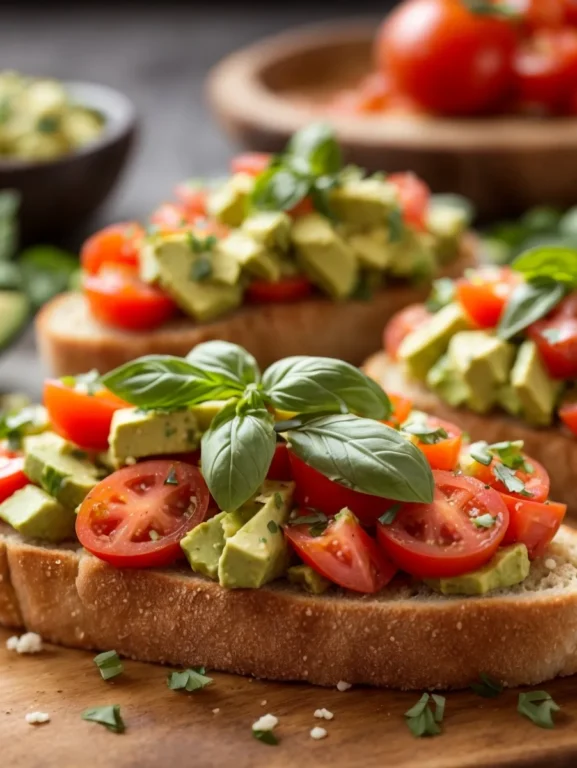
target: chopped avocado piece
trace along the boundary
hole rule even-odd
[[[461,376],[451,368],[448,360],[448,356],[445,354],[431,367],[426,377],[426,383],[428,387],[438,394],[440,398],[453,407],[458,407],[464,404],[470,395],[469,388]]]
[[[464,207],[452,206],[430,205],[427,217],[427,228],[433,236],[433,248],[439,264],[446,264],[451,261],[457,256],[460,246],[460,238],[470,222],[470,214]]]
[[[262,508],[262,505],[258,504],[253,501],[249,501],[244,505],[233,512],[226,513],[222,520],[221,525],[225,540],[231,538]]]
[[[0,505],[0,519],[6,522],[23,536],[57,542],[74,538],[76,516],[74,511],[65,507],[43,490],[33,485],[28,485],[13,494]]]
[[[540,358],[537,347],[533,341],[526,340],[521,344],[511,374],[510,384],[518,398],[523,418],[531,424],[538,426],[546,426],[552,423],[554,411],[561,384],[550,378]]]
[[[298,262],[309,279],[334,298],[344,298],[350,295],[355,287],[358,277],[358,264],[353,250],[338,234],[328,219],[314,212],[296,220],[293,226],[292,235]]]
[[[520,583],[528,576],[530,569],[530,562],[526,545],[518,543],[499,549],[492,559],[485,565],[476,571],[451,578],[431,579],[426,579],[425,582],[428,586],[444,595],[482,595],[494,590],[507,588]]]
[[[235,535],[227,539],[219,564],[218,573],[221,586],[229,588],[256,588],[279,577],[285,573],[288,567],[289,555],[288,545],[280,527],[287,522],[291,508],[295,484],[267,481],[263,487],[260,498],[267,498],[262,507]]]
[[[5,394],[0,394],[0,412],[6,413],[19,411],[31,405],[30,397],[20,393],[7,393]]]
[[[198,448],[200,441],[200,433],[195,415],[188,409],[167,412],[161,411],[142,411],[136,408],[127,408],[115,411],[112,419],[109,440],[112,461],[117,467],[126,463],[128,459],[136,459],[148,456],[189,452]]]
[[[331,209],[339,220],[362,227],[386,225],[390,212],[398,206],[397,193],[395,187],[383,180],[367,178],[351,180],[333,189],[330,194],[330,203]]]
[[[401,344],[398,353],[399,359],[404,362],[408,372],[412,377],[422,380],[426,378],[428,371],[434,364],[446,351],[452,336],[461,331],[469,328],[469,321],[459,304],[451,303],[435,314],[428,323],[422,325],[407,335]]]
[[[0,316],[1,320],[0,331],[0,350],[11,343],[24,327],[27,323],[30,315],[30,304],[28,299],[24,293],[14,290],[0,290]]]
[[[212,579],[218,579],[218,563],[225,544],[225,539],[222,525],[222,521],[227,513],[222,512],[193,528],[181,541],[180,544],[193,571],[197,572]]]
[[[397,241],[389,243],[389,262],[388,269],[391,274],[400,278],[430,279],[436,268],[436,263],[430,236],[426,233],[421,233],[405,228],[401,238]]]
[[[209,321],[235,309],[242,303],[242,287],[240,283],[240,265],[238,261],[225,254],[216,247],[213,252],[205,254],[195,253],[184,235],[179,234],[162,237],[150,238],[141,251],[141,275],[144,280],[150,282],[158,282],[184,312],[201,322]],[[201,280],[195,268],[199,261],[206,263],[210,273]]]
[[[254,177],[243,173],[238,173],[233,176],[211,194],[208,200],[208,212],[220,222],[231,228],[239,227],[245,218],[248,205],[248,200],[254,186]]]
[[[275,254],[267,249],[264,244],[242,230],[236,230],[218,243],[216,251],[237,262],[241,267],[254,276],[271,281],[278,281],[282,275],[279,261]]]
[[[309,566],[305,565],[291,566],[287,572],[289,582],[300,586],[308,592],[317,595],[322,594],[330,588],[331,582],[322,576]]]
[[[360,232],[351,234],[346,240],[352,249],[360,264],[365,267],[381,270],[383,270],[391,263],[391,253],[388,230],[384,227],[378,227],[366,232]]]
[[[485,331],[462,331],[455,334],[450,341],[447,354],[448,367],[453,373],[453,377],[462,381],[469,391],[465,402],[468,408],[479,413],[487,413],[494,405],[497,398],[497,388],[508,380],[514,356],[514,346]]]
[[[506,411],[513,416],[517,416],[521,413],[522,407],[519,397],[509,382],[499,388],[497,392],[497,403]]]
[[[262,212],[251,215],[245,219],[242,225],[242,230],[255,240],[263,245],[266,249],[283,252],[286,252],[290,245],[291,218],[286,213],[270,211],[271,212]]]
[[[199,430],[203,432],[207,431],[214,418],[223,408],[227,401],[218,401],[208,401],[190,407],[189,410],[193,413],[197,420]]]
[[[33,483],[40,486],[67,508],[75,509],[84,499],[87,494],[99,481],[99,470],[77,448],[54,433],[47,433],[27,437],[24,441],[24,451],[25,457],[24,472]]]

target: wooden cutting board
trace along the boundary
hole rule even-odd
[[[215,673],[213,686],[193,694],[175,693],[166,687],[167,668],[127,661],[123,675],[110,683],[102,681],[89,653],[50,646],[41,654],[24,656],[4,649],[9,633],[0,629],[0,765],[7,768],[143,768],[166,766],[173,768],[346,768],[357,765],[363,768],[410,768],[497,768],[503,766],[575,766],[577,762],[577,678],[562,680],[543,686],[562,707],[554,731],[541,730],[516,712],[517,692],[509,690],[496,700],[482,699],[469,692],[449,693],[442,736],[415,740],[405,725],[403,713],[416,702],[418,695],[359,688],[345,692],[302,685],[268,683]],[[98,724],[82,721],[80,715],[87,707],[119,703],[127,729],[123,735],[113,734]],[[268,711],[279,718],[279,746],[269,746],[253,739],[250,724]],[[51,722],[33,727],[25,722],[25,713],[35,711],[49,712]],[[310,729],[316,725],[325,726],[329,736],[321,741],[311,740]],[[325,707],[335,714],[331,722],[315,719],[313,711]]]

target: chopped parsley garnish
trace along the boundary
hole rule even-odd
[[[173,464],[170,469],[164,482],[164,485],[178,485],[179,483],[176,474],[176,470]]]
[[[274,500],[275,506],[277,509],[281,509],[283,505],[283,500],[281,495],[279,492],[275,492],[274,495]]]
[[[172,437],[177,431],[177,429],[171,425],[167,423],[166,425],[165,423],[164,434],[166,438],[168,438]]]
[[[302,516],[297,516],[289,521],[289,525],[293,526],[300,525],[309,525],[309,534],[314,537],[321,536],[325,531],[329,523],[329,518],[323,513],[317,510],[311,510],[311,514]]]
[[[197,237],[193,232],[188,232],[187,235],[189,246],[193,253],[198,254],[203,254],[212,251],[217,242],[217,238],[213,235],[209,235],[204,238]]]
[[[385,525],[389,525],[393,523],[402,505],[400,503],[396,503],[391,506],[388,510],[379,517],[379,522]]]
[[[406,722],[411,732],[415,737],[432,736],[442,733],[439,724],[443,721],[446,700],[445,697],[433,694],[424,693],[416,704],[405,713]],[[430,699],[435,705],[435,713],[433,713],[430,707]]]
[[[425,305],[428,311],[435,313],[442,309],[454,300],[456,288],[455,282],[449,278],[441,278],[434,281],[431,293]]]
[[[102,679],[107,680],[111,679],[121,674],[125,670],[116,650],[102,652],[93,659],[100,672]]]
[[[46,465],[42,471],[41,480],[41,487],[51,496],[56,497],[60,491],[64,483],[65,477],[60,471],[49,465]]]
[[[497,458],[506,467],[513,470],[522,470],[529,473],[534,472],[534,468],[526,461],[523,452],[523,441],[507,441],[496,443],[489,445],[484,441],[480,441],[471,445],[469,451],[470,456],[476,461],[486,466],[490,465],[493,458]]]
[[[529,498],[534,497],[532,493],[526,490],[525,485],[522,480],[518,477],[513,470],[503,464],[498,463],[491,469],[496,479],[502,482],[510,493],[518,493],[523,496]]]
[[[271,745],[278,745],[279,741],[272,730],[257,730],[253,729],[252,732],[254,738],[266,744]]]
[[[60,117],[57,115],[42,115],[38,120],[36,126],[37,131],[41,133],[47,134],[51,134],[55,133],[59,130],[60,126]]]
[[[448,438],[448,433],[444,428],[440,427],[434,428],[420,422],[405,423],[401,428],[404,433],[416,436],[422,444],[432,445]]]
[[[273,520],[270,520],[267,525],[267,528],[270,533],[274,534],[278,532],[279,531],[279,527],[277,523]]]
[[[479,682],[472,683],[470,687],[476,694],[484,698],[495,698],[501,694],[503,690],[503,685],[489,676],[487,673],[480,673],[479,678]]]
[[[560,707],[546,691],[531,691],[533,692],[520,693],[518,700],[518,712],[529,719],[536,725],[542,728],[553,729],[555,724],[553,718],[553,713],[559,711]]]
[[[121,716],[119,705],[107,705],[105,706],[95,707],[87,709],[82,713],[82,719],[85,720],[98,723],[104,726],[109,730],[115,733],[123,733],[125,730],[125,725]]]
[[[474,526],[478,528],[489,528],[493,526],[496,522],[496,518],[491,515],[487,513],[479,516],[471,518]]]
[[[405,229],[404,224],[402,210],[398,207],[391,210],[388,215],[389,239],[389,243],[395,243],[400,241],[403,237]]]
[[[213,679],[205,675],[205,667],[200,667],[196,669],[189,668],[179,672],[174,672],[170,673],[167,679],[167,685],[172,690],[184,690],[188,692],[192,692],[203,689],[213,683]]]
[[[488,448],[488,444],[484,441],[474,443],[470,446],[469,451],[470,456],[477,462],[485,466],[489,466],[491,463],[493,458]]]
[[[197,282],[209,278],[212,274],[213,269],[211,260],[205,256],[201,256],[192,263],[190,274],[190,279]]]

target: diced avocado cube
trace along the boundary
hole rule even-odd
[[[487,564],[475,571],[451,578],[426,579],[425,583],[432,589],[446,595],[482,595],[495,590],[508,588],[522,582],[529,575],[530,565],[527,548],[524,544],[514,544],[509,546],[501,548]]]
[[[435,254],[432,245],[432,238],[426,233],[421,233],[405,228],[401,237],[398,241],[389,243],[389,258],[388,271],[394,276],[399,278],[430,279],[436,268]]]
[[[358,263],[352,249],[338,234],[328,219],[316,213],[303,216],[295,221],[292,231],[292,237],[296,252],[297,260],[303,270],[310,280],[333,298],[341,299],[349,296],[355,287],[358,279]]]
[[[96,466],[78,453],[74,446],[53,433],[48,432],[24,438],[25,463],[24,472],[33,483],[40,486],[67,508],[75,509],[84,499],[87,494],[99,481],[99,471]]]
[[[459,253],[461,236],[469,225],[470,219],[470,214],[464,207],[452,206],[430,205],[427,217],[427,227],[433,238],[433,248],[438,264],[446,264],[453,260]]]
[[[251,215],[245,219],[242,225],[242,230],[255,240],[263,245],[266,249],[275,251],[286,252],[290,245],[290,240],[291,220],[287,213],[271,211],[269,212],[261,212]]]
[[[397,192],[393,185],[381,180],[367,178],[352,180],[334,188],[330,194],[330,203],[331,209],[339,220],[363,227],[377,226],[386,224],[390,212],[398,206]]]
[[[401,344],[398,353],[398,357],[405,365],[410,376],[424,381],[429,370],[434,364],[447,350],[451,338],[457,333],[470,327],[470,323],[459,304],[451,303],[435,314],[430,321],[422,325],[407,335]]]
[[[74,538],[76,516],[73,510],[65,507],[42,489],[32,485],[28,485],[13,494],[0,505],[0,519],[7,523],[23,536],[41,539],[52,542],[58,542]]]
[[[281,576],[286,572],[289,560],[289,551],[281,526],[287,522],[290,513],[294,491],[294,483],[267,482],[263,488],[265,501],[261,509],[233,536],[227,539],[219,562],[218,573],[221,586],[229,588],[256,588]]]
[[[450,367],[447,355],[443,355],[429,370],[426,377],[426,383],[428,387],[438,394],[440,398],[453,407],[458,407],[464,405],[470,397],[470,390],[468,386],[460,375]]]
[[[540,358],[537,347],[533,341],[526,340],[522,343],[511,372],[510,384],[518,398],[523,416],[528,423],[538,426],[546,426],[552,423],[555,406],[562,384],[550,378]]]
[[[236,260],[242,269],[255,276],[266,280],[275,281],[279,280],[281,275],[280,263],[274,253],[268,250],[263,243],[255,239],[247,233],[237,229],[217,244],[217,252],[232,260]]]
[[[362,232],[354,233],[348,236],[347,241],[361,265],[368,268],[383,270],[391,263],[391,251],[389,239],[389,231],[384,227],[377,227],[366,232]]]
[[[497,402],[505,411],[514,416],[519,416],[522,410],[522,406],[518,395],[509,382],[499,388],[497,392]]]
[[[210,194],[208,201],[208,208],[209,214],[225,225],[233,228],[240,227],[246,215],[249,197],[254,187],[254,177],[240,172],[231,177],[220,187]]]
[[[221,524],[225,540],[234,536],[263,506],[251,500],[238,509],[232,512],[227,512],[223,518]]]
[[[183,550],[192,570],[214,580],[218,579],[218,563],[225,544],[225,538],[221,522],[227,513],[221,512],[214,517],[200,524],[194,528],[181,540],[180,545]]]
[[[288,568],[287,575],[289,582],[300,586],[306,591],[316,595],[322,594],[330,588],[331,582],[322,576],[309,566],[305,565],[299,565]]]
[[[109,440],[111,457],[115,466],[123,466],[128,460],[158,455],[189,452],[197,449],[200,443],[200,432],[196,416],[191,411],[186,409],[168,412],[156,411],[142,411],[136,408],[127,408],[115,411],[112,419]]]

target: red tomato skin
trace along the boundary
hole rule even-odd
[[[550,319],[545,319],[532,324],[528,330],[529,337],[536,343],[541,358],[551,377],[555,379],[573,379],[577,377],[577,318],[558,314]],[[547,331],[557,330],[561,336],[556,342],[547,337]]]
[[[300,301],[309,297],[312,293],[312,285],[307,278],[300,276],[286,277],[277,282],[258,280],[252,281],[248,286],[246,290],[245,296],[247,300],[253,303],[287,303]]]
[[[304,562],[326,578],[344,588],[363,593],[375,593],[382,589],[394,576],[397,570],[379,549],[375,541],[360,525],[351,514],[331,522],[324,534],[318,537],[311,536],[307,525],[284,527],[284,534]]]
[[[104,264],[118,264],[136,267],[139,262],[139,246],[145,235],[144,228],[137,222],[124,222],[108,226],[97,232],[87,239],[81,248],[80,259],[83,270],[89,274],[97,274]]]
[[[234,157],[231,162],[231,174],[244,173],[253,176],[258,176],[268,167],[272,158],[272,154],[257,152],[245,152]]]
[[[539,108],[551,114],[561,114],[569,111],[577,77],[577,30],[566,28],[559,30],[543,30],[520,46],[515,56],[515,91],[517,100],[522,104]]]
[[[98,451],[108,450],[108,439],[112,418],[115,411],[130,406],[110,392],[104,389],[92,395],[79,391],[64,384],[60,379],[47,379],[44,384],[43,399],[52,427],[57,434],[83,448]]]
[[[286,443],[277,443],[271,464],[267,474],[267,479],[275,481],[288,481],[292,480],[292,469],[288,449]]]
[[[427,425],[433,428],[443,428],[447,432],[448,437],[439,441],[440,442],[431,445],[418,441],[417,446],[424,454],[433,470],[437,470],[452,471],[456,469],[459,462],[459,458],[462,445],[462,430],[458,427],[450,422],[430,416],[427,419]]]
[[[529,499],[521,499],[508,494],[501,495],[509,511],[509,525],[502,542],[503,546],[516,543],[522,543],[526,545],[530,559],[542,556],[559,529],[567,512],[567,505],[555,502],[544,503]]]
[[[473,323],[479,328],[493,328],[497,326],[511,293],[520,281],[520,277],[509,268],[481,267],[470,276],[457,279],[456,286],[457,299]]]
[[[150,222],[162,232],[167,233],[177,231],[181,229],[190,223],[189,218],[185,210],[183,205],[171,202],[166,202],[159,205],[150,217]]]
[[[208,193],[206,189],[183,182],[176,186],[175,190],[175,194],[180,204],[184,210],[186,217],[191,220],[207,216],[207,203]]]
[[[390,76],[394,88],[409,96],[430,111],[450,115],[470,115],[484,112],[497,105],[510,88],[512,77],[512,59],[517,39],[514,27],[509,22],[492,17],[475,15],[459,0],[407,0],[385,19],[377,36],[376,47],[377,60],[380,70]]]
[[[24,458],[21,453],[0,447],[0,503],[11,497],[14,493],[30,483],[27,477],[24,473]]]
[[[152,330],[162,325],[173,317],[177,312],[177,308],[172,299],[159,289],[140,280],[137,270],[127,267],[104,267],[98,275],[85,275],[83,283],[83,291],[93,316],[103,324],[129,331],[143,331]]]
[[[573,26],[577,25],[577,0],[564,0],[565,22]]]
[[[345,508],[350,509],[363,525],[368,526],[374,525],[379,517],[394,503],[390,500],[352,490],[329,479],[297,457],[290,449],[289,454],[293,478],[296,484],[295,495],[295,501],[300,507],[317,509],[329,516],[334,516]]]
[[[573,434],[577,436],[577,403],[571,402],[572,403],[567,403],[561,406],[559,410],[559,416],[563,422]]]
[[[91,490],[79,508],[76,523],[76,534],[83,547],[100,559],[117,568],[148,568],[165,567],[184,557],[180,544],[181,538],[194,527],[204,521],[208,512],[210,494],[199,469],[189,464],[164,460],[154,460],[121,469],[104,479]],[[166,479],[171,469],[175,472],[183,491],[185,487],[187,499],[194,493],[196,504],[193,513],[172,531],[156,540],[134,541],[128,538],[130,531],[114,539],[114,531],[106,531],[107,514],[120,496],[126,495],[126,484],[150,473]],[[162,507],[163,500],[179,486],[171,486],[163,482],[160,490],[155,493],[147,506],[143,494],[134,502],[143,514],[137,516],[135,522],[147,515],[154,517],[154,513],[169,515]],[[127,522],[131,516],[127,509],[120,519]],[[172,514],[169,521],[174,524],[178,519]],[[105,530],[98,531],[99,526]]]
[[[432,315],[426,308],[424,304],[414,304],[406,307],[394,315],[384,329],[383,338],[383,346],[388,356],[394,361],[398,361],[398,351],[402,342],[407,335],[425,323],[429,321]]]
[[[414,173],[407,172],[405,173],[398,173],[389,175],[387,180],[396,187],[405,224],[420,231],[424,230],[426,226],[426,217],[430,201],[431,192],[426,183],[417,177]]]

